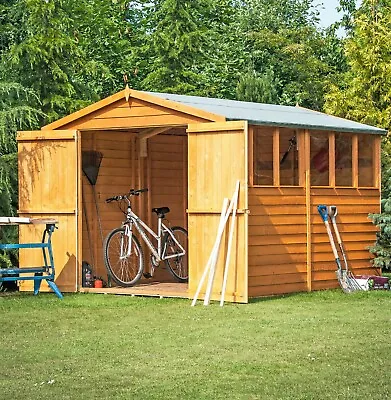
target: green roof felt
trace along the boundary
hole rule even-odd
[[[385,134],[386,130],[360,123],[300,107],[286,106],[248,102],[193,96],[149,92],[149,94],[165,99],[173,101],[216,114],[224,116],[228,120],[247,120],[250,124],[269,126],[322,130],[341,132],[348,132],[378,134]]]

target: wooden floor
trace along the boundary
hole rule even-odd
[[[188,283],[158,282],[148,282],[139,284],[133,287],[126,288],[122,287],[100,288],[80,288],[80,292],[88,293],[111,294],[121,295],[140,296],[162,297],[166,297],[189,298],[188,293]]]

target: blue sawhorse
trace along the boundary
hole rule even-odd
[[[55,271],[51,238],[56,225],[57,221],[52,219],[35,219],[12,217],[0,217],[0,225],[39,224],[46,224],[41,243],[0,244],[0,250],[23,249],[34,249],[38,248],[42,249],[44,265],[39,267],[13,268],[0,268],[0,282],[26,280],[30,280],[34,281],[34,295],[38,294],[43,280],[45,280],[49,286],[60,299],[64,297],[54,281],[55,275]]]

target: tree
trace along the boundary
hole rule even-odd
[[[37,128],[42,114],[38,109],[38,97],[34,92],[16,83],[10,83],[2,82],[0,85],[0,216],[10,216],[15,215],[17,207],[17,181],[18,177],[17,172],[17,157],[16,134],[17,130]],[[2,243],[16,242],[17,234],[17,229],[8,228],[0,232]],[[10,266],[16,261],[17,252],[2,252],[0,255],[0,263],[6,266]]]
[[[323,98],[325,83],[334,72],[333,65],[328,64],[327,54],[332,30],[327,33],[321,32],[317,26],[318,18],[316,8],[311,0],[291,0],[287,1],[277,0],[249,0],[244,3],[241,14],[241,22],[243,34],[246,39],[245,50],[247,57],[247,67],[242,80],[247,76],[257,75],[265,79],[272,69],[275,83],[273,89],[277,94],[277,102],[281,104],[293,105],[298,104],[314,109],[321,109],[323,105]]]
[[[61,0],[19,0],[15,6],[22,15],[25,33],[12,43],[8,51],[3,53],[3,59],[5,63],[9,80],[20,83],[24,87],[29,88],[39,95],[41,102],[41,108],[46,116],[45,122],[50,122],[68,113],[76,110],[86,105],[92,100],[97,98],[92,85],[85,77],[94,74],[94,65],[88,60],[77,42],[77,38],[71,34],[73,25],[72,20],[69,15],[68,2]]]
[[[204,64],[206,60],[205,49],[207,42],[208,27],[204,17],[209,6],[209,0],[196,1],[192,0],[155,0],[154,2],[141,5],[145,10],[143,26],[143,31],[145,45],[135,50],[133,57],[137,64],[138,73],[143,76],[140,86],[144,89],[174,93],[200,94],[203,86],[203,76],[199,74],[197,66]]]
[[[343,76],[340,83],[331,85],[326,98],[325,108],[327,112],[343,117],[389,129],[391,125],[391,54],[389,50],[391,43],[391,6],[388,1],[364,0],[360,8],[356,11],[352,30],[345,44],[345,50],[349,69]],[[374,223],[378,225],[379,229],[376,244],[370,249],[375,255],[374,264],[379,267],[391,268],[391,195],[390,191],[391,163],[391,145],[388,137],[383,140],[382,163],[383,178],[382,183],[382,213],[372,215]]]
[[[246,74],[241,76],[236,91],[238,100],[263,103],[277,104],[279,100],[278,92],[279,84],[278,80],[274,77],[274,73],[272,69],[268,69],[262,76],[253,71],[250,71]]]
[[[131,58],[133,48],[141,44],[138,38],[138,33],[140,20],[137,7],[127,0],[108,1],[104,0],[72,0],[68,2],[68,16],[72,16],[73,35],[76,39],[77,45],[81,49],[83,56],[88,62],[87,74],[83,74],[80,78],[93,87],[94,92],[101,98],[110,95],[124,87],[124,75],[132,75],[134,71]]]

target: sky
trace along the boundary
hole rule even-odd
[[[340,18],[340,16],[337,11],[336,8],[339,4],[339,0],[323,0],[323,6],[319,6],[320,16],[320,25],[325,28],[329,26]]]

